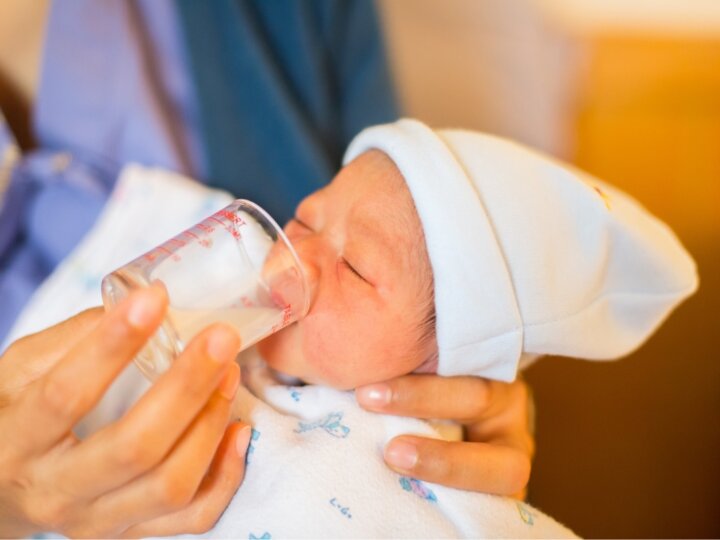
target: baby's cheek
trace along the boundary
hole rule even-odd
[[[257,347],[260,354],[272,368],[292,376],[303,377],[302,369],[305,363],[301,356],[301,350],[298,329],[297,325],[292,325],[272,335],[258,343]]]
[[[325,384],[342,389],[348,389],[402,375],[412,370],[416,366],[404,366],[402,357],[395,354],[396,349],[392,333],[386,332],[386,325],[373,323],[353,314],[326,313],[313,315],[304,319],[303,338],[303,356],[317,380],[311,381]]]
[[[337,321],[343,320],[337,314],[327,313],[321,313],[308,316],[303,322],[303,356],[315,381],[311,381],[325,384],[337,388],[353,388],[358,376],[358,368],[356,358],[363,347],[349,335],[345,326]]]

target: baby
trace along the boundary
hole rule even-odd
[[[512,381],[521,367],[539,354],[556,354],[594,359],[621,357],[636,348],[650,335],[675,306],[697,288],[695,265],[670,230],[622,193],[590,177],[512,143],[494,137],[462,131],[435,131],[413,120],[366,129],[349,145],[344,166],[331,184],[306,198],[285,230],[302,260],[313,294],[307,317],[265,340],[242,356],[245,384],[236,401],[236,413],[254,425],[245,480],[230,506],[209,536],[255,538],[310,537],[572,537],[569,530],[528,505],[507,498],[461,491],[399,475],[385,467],[381,453],[387,441],[399,434],[438,436],[431,423],[368,413],[358,407],[349,389],[413,372],[479,376]]]

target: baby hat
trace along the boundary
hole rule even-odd
[[[393,160],[405,178],[422,223],[434,278],[437,340],[439,351],[438,373],[442,375],[476,375],[504,381],[514,380],[521,355],[551,354],[592,359],[612,359],[629,353],[641,345],[669,314],[672,309],[696,290],[698,281],[694,262],[670,229],[624,193],[580,171],[513,142],[485,134],[460,130],[434,130],[416,120],[404,119],[394,123],[367,128],[355,137],[344,155],[345,164],[369,149],[380,149]]]

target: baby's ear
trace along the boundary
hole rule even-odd
[[[413,371],[413,373],[422,374],[436,374],[438,366],[438,355],[436,349],[435,352]]]

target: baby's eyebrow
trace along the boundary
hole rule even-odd
[[[398,229],[397,219],[390,219],[385,222],[385,226],[377,226],[376,222],[370,223],[363,219],[358,220],[353,232],[349,239],[356,241],[360,241],[364,238],[369,239],[364,245],[372,245],[371,250],[377,253],[373,260],[384,261],[383,268],[376,269],[378,272],[390,269],[397,269],[401,261],[408,261],[407,253],[409,250],[408,243],[402,242],[398,242],[396,237],[391,234],[391,230]],[[398,269],[403,270],[402,266]]]
[[[385,249],[391,250],[396,247],[396,243],[391,241],[391,239],[385,227],[377,227],[369,224],[363,220],[356,225],[359,235],[369,237],[379,242]]]

